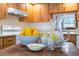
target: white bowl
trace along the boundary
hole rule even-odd
[[[34,43],[30,44],[27,44],[27,46],[30,50],[34,51],[38,51],[43,49],[45,47],[44,44]]]

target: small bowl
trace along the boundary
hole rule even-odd
[[[27,47],[32,51],[39,51],[43,49],[45,47],[44,44],[34,43],[30,44],[27,44]]]

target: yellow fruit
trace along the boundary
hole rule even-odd
[[[20,34],[20,35],[27,36],[34,36],[32,35],[37,36],[39,35],[39,33],[36,28],[37,27],[31,27],[33,28],[27,27],[25,27]]]
[[[25,36],[32,36],[32,33],[28,32],[25,32]]]
[[[21,33],[20,31],[20,35],[24,35],[23,36],[25,35],[23,30]]]
[[[28,32],[32,33],[32,30],[26,30],[23,32]]]
[[[28,27],[27,27],[22,30],[26,31],[32,31],[32,29]]]
[[[37,31],[33,31],[33,35],[36,36],[40,35],[39,34],[39,32]]]

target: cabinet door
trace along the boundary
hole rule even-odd
[[[5,48],[15,44],[16,42],[16,37],[14,36],[6,36],[8,37],[3,37],[3,47]]]
[[[77,11],[77,21],[79,21],[79,11]]]
[[[0,3],[0,19],[8,18],[7,17],[7,13],[8,15],[7,10],[7,3]]]
[[[49,6],[49,11],[50,13],[54,13],[63,12],[64,8],[63,7],[63,3],[50,3]]]
[[[77,11],[77,3],[65,3],[63,4],[64,6],[64,11]]]
[[[3,43],[2,38],[3,37],[0,37],[0,51],[3,47],[2,41]]]
[[[44,3],[42,4],[40,4],[40,12],[41,10],[40,14],[41,16],[40,21],[43,22],[49,22],[50,18],[49,9],[48,8],[48,4],[46,3],[47,4]]]
[[[26,3],[18,3],[18,9],[22,11],[27,13],[27,7]],[[25,17],[19,17],[19,21],[22,22],[26,22],[27,18],[27,16],[23,16]]]
[[[24,22],[29,22],[27,23],[33,22],[33,6],[30,4],[26,4],[25,9],[26,7],[26,12],[28,15],[24,17],[20,17],[19,20],[19,21]]]
[[[77,3],[77,21],[79,21],[79,3]]]
[[[18,9],[18,3],[9,3],[7,4],[9,8],[14,8]]]
[[[26,12],[26,4],[24,3],[17,3],[18,9],[22,11]]]
[[[48,4],[42,3],[38,4],[37,4],[33,6],[34,13],[33,14],[33,22],[47,22],[51,19],[50,18],[48,7]]]
[[[25,17],[25,22],[33,22],[33,5],[31,4],[26,4],[26,13],[29,15]]]
[[[26,9],[24,8],[26,7],[25,3],[8,3],[8,7],[15,8],[25,12]]]
[[[33,22],[40,22],[41,19],[42,21],[41,16],[41,12],[40,8],[41,10],[41,5],[39,4],[37,4],[33,6]]]

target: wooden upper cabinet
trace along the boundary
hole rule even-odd
[[[19,21],[24,22],[29,22],[27,23],[33,22],[33,6],[30,4],[25,4],[26,6],[25,5],[26,10],[25,8],[26,11],[25,11],[28,15],[24,17],[20,17],[19,20]],[[19,9],[23,10],[25,9],[21,8]]]
[[[8,15],[7,10],[7,3],[0,3],[0,19],[8,18],[7,17],[7,13]]]
[[[54,13],[63,12],[64,8],[63,7],[63,3],[49,3],[49,13]]]
[[[8,7],[15,8],[25,12],[26,10],[26,4],[24,3],[8,3]]]
[[[18,4],[17,6],[18,3],[8,3],[8,7],[13,8],[19,9],[18,8]]]
[[[33,11],[34,13],[33,9],[33,5],[31,4],[26,4],[26,10],[27,8],[26,13],[29,14],[25,17],[25,21],[28,22],[33,22],[33,14],[34,16]]]
[[[77,11],[77,3],[71,3],[73,4],[69,3],[70,4],[66,3],[50,3],[49,6],[49,12],[52,13],[64,12],[73,11]]]
[[[77,3],[65,3],[63,4],[64,8],[64,11],[77,11]]]
[[[22,11],[26,12],[26,4],[24,3],[17,3],[18,9]]]
[[[79,11],[79,3],[77,3],[77,11]]]
[[[49,9],[48,8],[48,4],[44,3],[46,4],[39,4],[41,5],[40,8],[41,13],[40,11],[41,16],[40,20],[42,21],[40,22],[49,22],[50,18]]]
[[[40,16],[41,11],[40,9],[41,7],[40,8],[41,5],[40,4],[36,4],[34,5],[33,6],[33,22],[40,22],[41,18],[41,14]]]
[[[77,21],[79,21],[79,3],[77,3]]]
[[[42,3],[40,4],[35,4],[33,7],[34,12],[33,13],[33,22],[48,22],[50,18],[49,12],[48,9],[48,4]]]
[[[79,10],[77,13],[77,20],[79,23]]]

